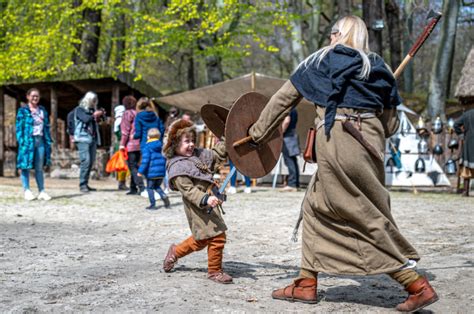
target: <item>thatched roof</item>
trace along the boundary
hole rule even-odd
[[[470,51],[463,67],[461,77],[457,85],[455,93],[455,97],[462,98],[470,98],[474,97],[474,46]]]

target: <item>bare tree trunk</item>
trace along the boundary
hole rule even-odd
[[[454,50],[455,46],[456,28],[460,5],[460,0],[443,0],[443,12],[444,18],[442,22],[440,36],[440,43],[437,50],[431,74],[430,81],[428,99],[428,115],[432,120],[439,116],[445,121],[446,120],[445,111],[445,100],[446,102],[450,74],[453,63]]]
[[[123,60],[123,56],[125,48],[125,32],[126,34],[125,27],[125,17],[123,13],[121,13],[118,18],[115,25],[116,29],[115,30],[117,38],[116,42],[115,43],[115,56],[114,65],[117,67],[121,64]]]
[[[99,60],[101,64],[106,65],[108,64],[112,50],[112,44],[113,44],[112,40],[114,36],[116,27],[115,22],[116,6],[112,7],[108,12],[106,11],[108,0],[104,0],[104,8],[102,14],[104,17],[108,13],[107,20],[107,24],[102,26],[103,31],[100,39],[102,42]]]
[[[313,53],[319,49],[319,42],[320,36],[319,32],[321,16],[322,4],[323,0],[307,0],[306,3],[309,14],[307,14],[308,18],[302,22],[304,27],[302,29],[302,37],[306,44],[307,49],[304,53],[305,57]]]
[[[291,42],[291,51],[293,67],[296,68],[297,65],[303,60],[305,56],[303,51],[302,40],[302,27],[301,23],[302,23],[301,19],[292,19],[290,23],[292,31]],[[289,12],[297,15],[302,16],[302,5],[301,0],[292,0],[289,4]]]
[[[82,14],[77,14],[75,20],[75,25],[76,33],[72,35],[76,37],[79,41],[82,37],[82,27],[80,27],[80,25],[82,21]],[[81,44],[79,43],[75,43],[74,46],[74,52],[72,58],[73,63],[77,65],[78,64],[80,63],[80,54]],[[83,1],[79,0],[73,0],[72,6],[74,9],[79,7]]]
[[[339,18],[349,15],[352,13],[352,5],[351,0],[339,0],[337,1],[338,9],[338,14]]]
[[[100,33],[100,28],[99,24],[101,20],[101,12],[98,10],[94,10],[87,8],[84,11],[84,16],[85,24],[84,29],[82,35],[82,40],[80,52],[81,52],[81,63],[96,63],[97,61],[98,48]]]
[[[390,62],[393,72],[400,64],[402,60],[401,38],[400,15],[400,11],[398,6],[395,0],[385,0],[385,9],[387,20],[389,36],[390,52]]]
[[[383,24],[383,17],[382,0],[363,0],[363,18],[367,26],[369,34],[369,46],[370,50],[376,53],[381,56],[383,55],[382,36],[382,30],[377,28],[377,27],[381,21]]]
[[[138,44],[137,39],[133,31],[132,32],[131,36],[132,36],[130,47],[131,45],[131,50],[132,52],[130,58],[130,67],[129,69],[130,73],[135,73],[137,66],[137,60],[135,52],[136,48],[137,50]],[[135,14],[136,15],[140,10],[141,4],[141,0],[132,0],[133,10]],[[134,19],[132,28],[136,28],[136,22]]]
[[[404,6],[403,15],[404,26],[403,27],[403,55],[407,55],[413,44],[412,34],[413,30],[413,11],[412,2],[408,1]],[[405,68],[403,74],[403,90],[407,93],[413,93],[414,85],[414,69],[413,62],[409,62]]]
[[[213,84],[224,81],[224,76],[222,68],[222,60],[220,56],[212,55],[205,58],[207,74],[208,83]]]
[[[195,88],[196,86],[194,70],[194,60],[193,51],[191,50],[187,58],[188,63],[187,72],[187,77],[188,89],[191,90]]]

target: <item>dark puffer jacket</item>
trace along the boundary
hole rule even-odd
[[[152,139],[147,142],[146,145],[142,146],[142,161],[138,171],[140,173],[148,179],[153,178],[165,177],[166,160],[162,154],[162,142],[157,139]]]

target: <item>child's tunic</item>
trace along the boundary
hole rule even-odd
[[[170,188],[181,192],[184,205],[184,208],[193,237],[197,240],[209,239],[225,232],[227,228],[221,215],[220,211],[215,207],[209,215],[207,211],[209,207],[207,204],[202,205],[201,202],[207,193],[208,188],[213,182],[213,175],[216,163],[224,161],[226,157],[224,142],[219,142],[212,150],[202,149],[195,149],[193,157],[175,156],[169,160],[167,166],[170,184]]]

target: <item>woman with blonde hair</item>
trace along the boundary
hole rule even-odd
[[[302,259],[299,277],[289,286],[273,291],[272,297],[276,299],[309,303],[317,303],[317,277],[319,272],[346,275],[369,275],[386,273],[403,285],[409,294],[407,300],[396,307],[400,311],[416,311],[438,300],[437,295],[426,279],[418,274],[414,268],[419,258],[418,253],[400,232],[391,213],[389,192],[384,185],[384,159],[385,139],[395,132],[399,123],[395,108],[401,103],[394,76],[381,57],[371,52],[368,47],[368,35],[365,23],[358,17],[349,16],[339,19],[331,29],[331,44],[314,53],[300,64],[290,78],[270,100],[249,132],[255,145],[265,142],[280,125],[287,115],[300,101],[303,97],[315,104],[318,117],[316,143],[318,170],[309,184],[302,206],[303,216]]]

